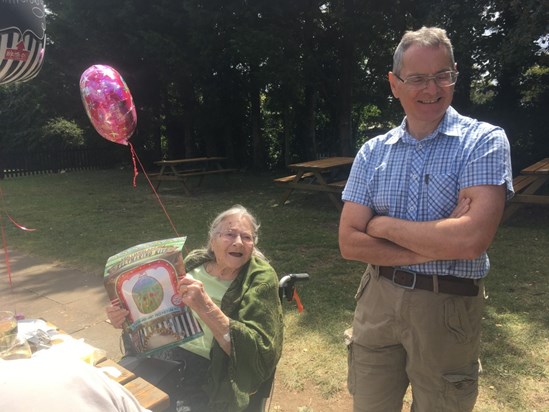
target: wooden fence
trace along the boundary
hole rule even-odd
[[[0,178],[30,175],[58,173],[64,171],[87,170],[106,168],[111,168],[124,161],[119,151],[114,151],[104,148],[97,148],[93,149],[77,149],[63,150],[51,152],[29,151],[8,152],[0,153]]]

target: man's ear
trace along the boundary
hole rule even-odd
[[[394,97],[398,99],[399,98],[398,91],[397,82],[400,82],[393,73],[394,72],[389,72],[388,74],[388,78],[390,85],[392,93],[394,96]]]

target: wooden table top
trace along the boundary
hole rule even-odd
[[[522,170],[521,173],[526,174],[549,174],[549,158],[545,158]]]
[[[327,170],[335,168],[352,164],[354,160],[354,157],[331,157],[317,160],[299,163],[289,165],[288,167],[292,169],[299,170],[320,171]]]

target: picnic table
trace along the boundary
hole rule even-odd
[[[162,412],[168,409],[170,405],[169,395],[164,392],[152,384],[123,367],[113,360],[109,359],[105,356],[104,352],[96,348],[89,346],[90,351],[86,349],[88,345],[60,329],[55,325],[43,319],[38,319],[34,320],[23,320],[27,325],[36,323],[37,332],[46,333],[51,340],[51,346],[48,348],[37,348],[32,351],[62,350],[68,353],[75,352],[74,347],[79,348],[86,345],[83,350],[76,351],[82,355],[81,359],[99,368],[105,368],[105,370],[115,369],[120,373],[116,376],[106,374],[111,378],[123,386],[134,395],[141,406],[154,412]],[[66,344],[66,349],[61,346]],[[78,343],[81,346],[73,346]]]
[[[317,160],[292,164],[287,167],[295,172],[295,174],[279,178],[274,179],[274,183],[278,186],[286,189],[280,203],[284,205],[294,190],[316,191],[325,192],[339,211],[342,209],[342,203],[340,197],[347,180],[350,168],[354,159],[353,157],[330,157]]]
[[[100,368],[109,367],[117,369],[121,374],[117,377],[109,376],[130,391],[143,407],[152,411],[153,412],[161,412],[167,410],[170,405],[170,400],[167,394],[149,382],[142,378],[136,376],[133,372],[129,371],[111,359],[105,359],[95,365]]]
[[[518,176],[513,179],[513,185],[515,194],[508,204],[505,210],[502,221],[506,221],[518,210],[524,205],[549,205],[549,194],[540,194],[539,192],[549,180],[549,158],[545,158],[523,169]]]
[[[152,173],[148,176],[157,182],[156,187],[157,191],[162,181],[177,181],[181,184],[185,193],[190,196],[192,193],[186,181],[192,177],[199,177],[198,187],[200,186],[205,176],[216,174],[225,174],[237,171],[237,169],[226,168],[222,165],[228,159],[225,157],[197,157],[191,158],[168,160],[162,160],[154,162],[160,169],[158,173]]]

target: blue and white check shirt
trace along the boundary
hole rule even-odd
[[[459,191],[465,188],[480,185],[507,185],[507,200],[513,196],[511,163],[509,142],[503,129],[462,115],[450,107],[434,133],[419,141],[413,138],[406,130],[406,119],[396,128],[365,143],[356,156],[341,199],[367,206],[377,215],[384,215],[412,221],[429,221],[447,218],[457,205]],[[467,278],[483,278],[490,268],[488,255],[484,253],[474,260],[442,260],[404,267],[423,274],[452,275]]]

